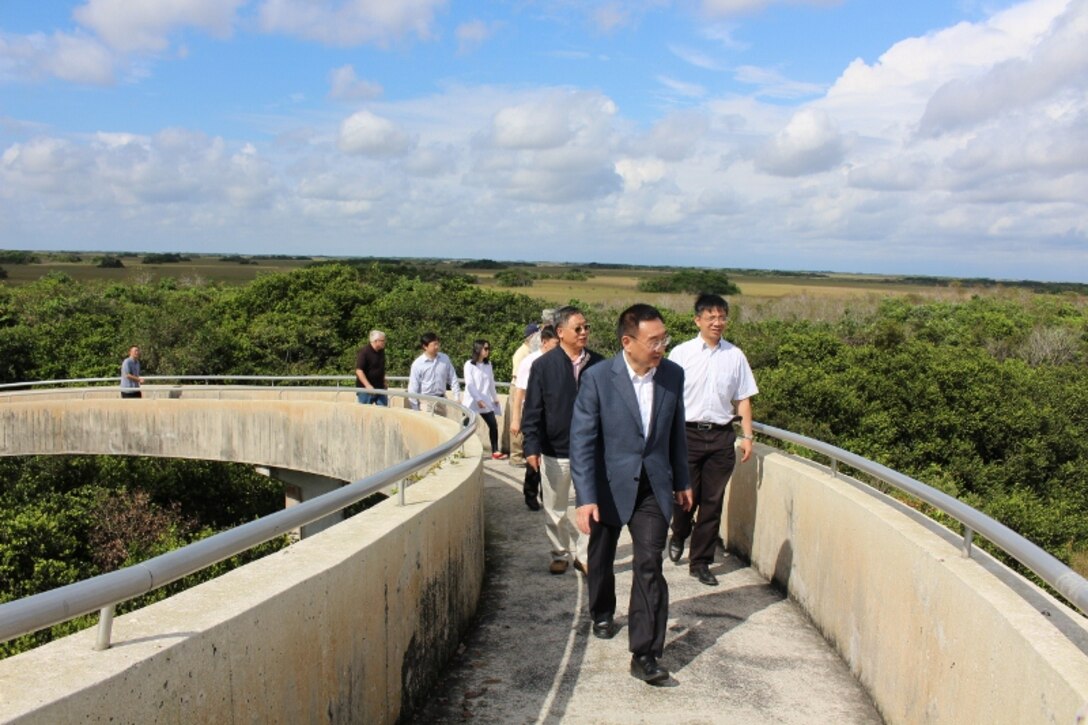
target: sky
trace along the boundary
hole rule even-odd
[[[490,259],[856,272],[1088,282],[1088,0],[476,0],[3,0],[0,4],[0,248]]]

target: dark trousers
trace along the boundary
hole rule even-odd
[[[734,447],[736,433],[731,429],[701,431],[689,427],[686,431],[689,468],[694,502],[689,512],[674,504],[671,529],[673,536],[685,541],[690,535],[689,566],[713,563],[716,542],[719,537],[724,496],[726,486],[735,466],[736,458]]]
[[[541,475],[539,471],[526,463],[523,484],[523,494],[526,500],[535,500],[540,499]]]
[[[633,515],[627,525],[633,542],[632,584],[628,609],[629,650],[635,655],[652,654],[658,658],[663,654],[668,616],[668,586],[662,572],[662,557],[668,530],[668,522],[659,505],[646,478],[643,474]],[[614,562],[621,527],[591,521],[591,529],[588,547],[588,568],[589,609],[593,622],[614,614],[616,604]]]
[[[486,424],[489,432],[490,445],[492,454],[499,452],[498,441],[498,430],[496,417],[494,412],[490,411],[486,412],[480,412],[479,414]]]
[[[122,389],[121,394],[121,399],[137,399],[142,398],[142,391],[135,389]]]

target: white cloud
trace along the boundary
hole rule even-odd
[[[840,4],[842,0],[701,0],[701,9],[704,14],[711,17],[730,17],[739,15],[755,13],[775,4],[806,4],[820,6],[831,6]]]
[[[682,81],[663,75],[658,75],[657,80],[671,92],[676,95],[688,98],[704,98],[707,94],[706,89],[700,84]]]
[[[378,83],[358,78],[352,65],[346,65],[337,68],[330,72],[330,89],[329,96],[334,99],[351,101],[358,100],[368,100],[380,96],[383,92],[383,87]]]
[[[227,37],[231,32],[236,11],[247,0],[88,0],[85,4],[75,9],[72,16],[84,27],[91,30],[111,48],[124,52],[158,52],[168,47],[170,33],[179,28],[186,27],[196,28],[219,37]]]
[[[997,21],[1013,19],[998,17],[993,24],[995,30],[1018,37],[1031,43],[1031,48],[1020,47],[1016,56],[999,62],[980,73],[952,79],[937,89],[930,99],[920,122],[920,132],[925,135],[936,135],[950,130],[975,125],[1005,114],[1012,113],[1062,94],[1069,94],[1074,98],[1083,98],[1088,90],[1088,0],[1073,0],[1042,34],[1025,34],[1023,25]],[[1035,31],[1045,16],[1036,15]],[[1021,13],[1012,13],[1018,19]]]
[[[444,0],[262,0],[258,11],[261,28],[267,32],[281,33],[336,46],[347,46],[370,43],[385,47],[410,35],[426,41],[434,36],[435,14],[448,3]]]
[[[700,51],[680,45],[669,45],[669,50],[671,53],[687,63],[701,69],[715,71],[719,71],[724,69],[723,65],[717,60]]]
[[[742,65],[735,70],[734,77],[738,82],[757,86],[756,95],[764,97],[783,99],[795,99],[824,93],[825,88],[818,84],[790,80],[776,70],[747,65]]]
[[[667,173],[667,165],[659,159],[645,159],[623,158],[616,162],[615,166],[616,172],[622,178],[625,191],[637,191],[645,185],[652,185],[664,179]]]
[[[501,109],[495,114],[492,125],[491,138],[496,146],[509,149],[545,149],[561,146],[572,139],[576,130],[572,124],[573,120],[561,96],[558,94],[545,98]]]
[[[842,162],[844,155],[844,140],[827,114],[816,110],[805,109],[796,113],[786,126],[772,138],[758,151],[755,161],[757,168],[766,173],[778,176],[794,177],[827,171]]]
[[[598,29],[606,33],[610,32],[631,22],[630,10],[620,3],[614,2],[608,2],[597,7],[592,11],[593,22]]]
[[[497,22],[487,23],[481,20],[476,20],[459,24],[455,30],[455,35],[458,41],[458,52],[463,55],[474,51],[497,32],[502,24]]]
[[[415,141],[411,134],[405,132],[390,120],[376,115],[368,111],[360,111],[345,119],[340,126],[337,147],[346,154],[359,154],[371,156],[396,156],[404,153],[415,145]]]
[[[95,85],[110,85],[114,80],[118,61],[114,54],[99,41],[82,33],[72,34],[57,32],[50,36],[39,34],[20,36],[0,33],[0,80],[13,81],[39,80],[48,77],[54,77],[70,82]]]

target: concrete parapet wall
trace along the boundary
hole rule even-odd
[[[141,400],[99,399],[43,399],[36,396],[28,402],[11,402],[0,406],[0,455],[73,454],[135,455],[242,462],[304,471],[349,481],[369,475],[436,446],[453,435],[447,425],[435,425],[430,417],[402,409],[379,409],[374,406],[307,400],[284,401],[272,399],[201,399],[197,398]]]
[[[149,722],[283,722],[388,723],[409,715],[456,648],[475,611],[482,583],[484,560],[481,447],[471,438],[462,457],[449,460],[407,490],[404,508],[391,499],[291,547],[170,598],[117,618],[111,650],[93,652],[94,630],[88,630],[0,662],[0,720],[26,723]],[[0,405],[0,445],[7,454],[64,452],[146,454],[141,445],[161,455],[256,462],[352,479],[402,460],[405,453],[428,449],[453,435],[457,425],[439,418],[354,404],[168,400],[39,403],[19,411],[20,404]],[[29,430],[67,442],[53,450],[43,443],[12,448],[20,420]],[[361,456],[365,430],[389,439]],[[92,440],[109,444],[95,451]]]
[[[786,589],[839,651],[890,723],[1073,723],[1088,713],[1088,628],[1083,617],[976,549],[972,559],[961,555],[958,537],[892,499],[850,480],[831,476],[825,468],[762,445],[750,462],[737,468],[728,490],[723,531],[728,547],[749,558],[756,569]]]

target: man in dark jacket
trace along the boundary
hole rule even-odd
[[[584,374],[573,412],[570,460],[578,506],[577,519],[579,530],[589,535],[589,606],[594,636],[607,639],[615,634],[613,618],[616,607],[614,561],[621,528],[626,525],[632,537],[632,584],[628,609],[629,648],[632,653],[630,674],[653,685],[667,681],[670,673],[657,662],[663,655],[668,616],[669,589],[662,573],[662,556],[674,504],[685,513],[692,507],[692,497],[685,432],[684,369],[663,357],[670,341],[659,311],[646,304],[635,304],[622,313],[616,328],[623,350],[611,360]]]
[[[528,465],[540,472],[547,534],[551,548],[549,571],[553,574],[562,574],[567,570],[573,557],[575,567],[586,574],[588,536],[580,536],[571,515],[570,436],[571,420],[580,377],[585,370],[603,359],[600,355],[586,348],[589,326],[582,311],[568,306],[556,311],[556,330],[560,345],[537,359],[532,365],[521,421],[525,457]]]

